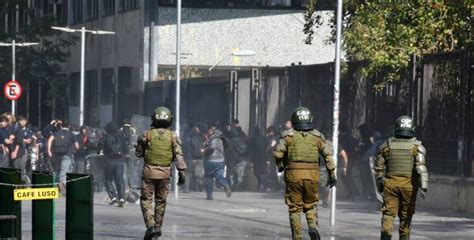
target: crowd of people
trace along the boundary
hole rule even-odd
[[[281,185],[278,178],[277,170],[272,153],[272,147],[277,143],[279,136],[278,131],[273,127],[268,127],[265,132],[261,131],[257,126],[253,127],[248,135],[244,131],[240,125],[238,120],[234,120],[228,125],[224,126],[218,123],[208,124],[192,124],[182,133],[184,155],[187,162],[188,170],[188,180],[184,188],[183,192],[196,191],[200,191],[206,188],[207,198],[212,200],[212,191],[216,188],[223,188],[229,197],[232,191],[243,191],[252,189],[251,176],[254,175],[257,181],[257,189],[263,191],[274,191],[280,189]],[[214,178],[216,182],[214,185]]]
[[[107,191],[110,204],[118,203],[121,207],[129,196],[131,202],[137,200],[138,194],[125,184],[137,170],[132,168],[140,168],[139,160],[130,154],[138,134],[127,120],[121,128],[112,123],[107,124],[103,129],[98,127],[74,126],[65,120],[54,120],[41,129],[31,125],[25,117],[5,113],[1,115],[0,132],[0,167],[10,167],[21,169],[23,182],[30,183],[31,171],[38,170],[56,172],[61,192],[65,194],[66,172],[94,174],[94,186],[96,191]],[[185,128],[182,134],[184,157],[188,167],[187,174],[188,180],[182,188],[183,192],[206,190],[207,199],[213,199],[213,190],[222,189],[230,197],[232,191],[257,190],[267,192],[279,191],[283,189],[283,183],[273,156],[273,148],[279,140],[282,132],[292,129],[291,122],[287,121],[278,127],[269,126],[264,132],[257,126],[251,127],[248,135],[241,127],[237,119],[224,126],[218,122],[211,124],[192,124]],[[351,130],[342,125],[339,146],[339,175],[351,200],[374,198],[374,187],[371,177],[369,162],[382,142],[382,135],[377,131],[370,132],[366,124],[358,128],[360,139],[354,138]],[[322,170],[321,197],[324,206],[328,206],[329,200],[328,189],[324,187],[327,176]],[[356,175],[361,184],[356,184]]]
[[[0,167],[20,168],[23,184],[31,184],[31,171],[45,171],[54,173],[61,193],[66,196],[66,186],[67,178],[66,173],[94,174],[94,186],[96,191],[107,190],[110,205],[117,203],[119,207],[123,207],[125,200],[136,201],[138,194],[131,190],[125,191],[125,180],[127,176],[125,169],[132,157],[130,153],[133,146],[132,137],[135,133],[127,121],[120,130],[114,123],[107,124],[104,129],[84,126],[79,127],[72,125],[66,120],[54,119],[42,129],[32,126],[24,116],[15,116],[10,113],[1,114],[0,128]]]

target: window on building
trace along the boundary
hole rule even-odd
[[[85,4],[86,9],[85,14],[86,20],[93,20],[98,18],[99,12],[99,0],[86,0]]]
[[[115,90],[114,89],[114,85],[113,81],[114,77],[114,70],[115,69],[112,68],[108,69],[104,69],[102,70],[101,89],[101,104],[112,104],[113,102],[113,98]]]
[[[65,0],[61,0],[63,1],[57,1],[61,3],[55,5],[56,9],[56,18],[60,24],[67,24],[68,20],[68,8],[67,1]]]
[[[115,14],[115,0],[103,0],[101,1],[102,5],[102,9],[101,14],[103,16],[109,16]]]
[[[119,11],[122,12],[128,11],[135,10],[139,8],[139,1],[137,0],[119,0]]]
[[[69,94],[69,105],[72,106],[79,106],[80,98],[79,100],[80,81],[80,73],[76,72],[77,73],[71,73],[70,77]]]
[[[307,4],[309,0],[182,0],[183,7],[223,8],[264,8],[299,9],[303,9]],[[317,3],[319,9],[328,9],[332,7],[331,0],[318,0]],[[162,6],[176,6],[176,0],[159,0],[159,4]]]
[[[72,6],[72,20],[73,24],[77,23],[81,23],[83,19],[83,4],[82,0],[71,0]]]
[[[7,14],[5,13],[0,13],[0,33],[6,33],[7,31]]]

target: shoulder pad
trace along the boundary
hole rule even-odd
[[[284,138],[289,136],[290,137],[294,136],[294,132],[291,128],[290,130],[286,130],[281,133],[281,138]]]
[[[389,140],[386,141],[382,144],[381,144],[378,149],[379,153],[381,151],[383,151],[389,148]]]
[[[317,130],[315,129],[314,129],[310,131],[311,134],[317,137],[323,138],[324,140],[324,135]]]

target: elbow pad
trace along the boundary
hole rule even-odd
[[[420,146],[417,147],[418,151],[416,157],[416,170],[420,177],[421,187],[423,189],[428,189],[428,180],[429,182],[428,176],[428,170],[426,166],[426,158],[425,160],[426,151],[424,147],[420,145]]]
[[[428,175],[428,171],[425,165],[420,165],[416,167],[416,170],[420,177],[421,187],[423,189],[428,189],[428,183],[429,179]]]

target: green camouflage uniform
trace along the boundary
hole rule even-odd
[[[171,173],[171,165],[174,160],[178,171],[183,172],[187,169],[184,159],[180,140],[175,133],[167,129],[158,128],[147,131],[144,135],[139,138],[136,150],[137,157],[144,157],[145,161],[143,173],[140,203],[145,223],[147,227],[155,227],[161,234],[161,229],[165,212],[166,204],[166,199],[169,192]],[[153,194],[155,201],[155,206],[153,209]]]
[[[379,191],[383,191],[384,204],[383,202],[382,213],[381,239],[391,239],[393,229],[394,219],[398,214],[400,221],[399,234],[401,239],[409,239],[410,235],[410,228],[412,217],[415,212],[416,198],[419,187],[420,188],[427,190],[427,179],[428,175],[424,158],[426,150],[416,138],[389,138],[379,149],[377,162],[374,167],[376,177],[379,179],[378,187]]]
[[[324,160],[330,176],[335,177],[334,171],[335,167],[331,153],[326,146],[326,142],[323,135],[316,130],[304,131],[300,131],[291,129],[282,133],[282,136],[274,151],[276,162],[280,169],[285,169],[284,179],[286,183],[285,201],[289,208],[290,221],[293,239],[302,239],[301,230],[301,216],[303,212],[306,216],[309,229],[317,229],[318,223],[316,206],[319,200],[318,191],[318,183],[320,179],[319,156],[321,155]]]

